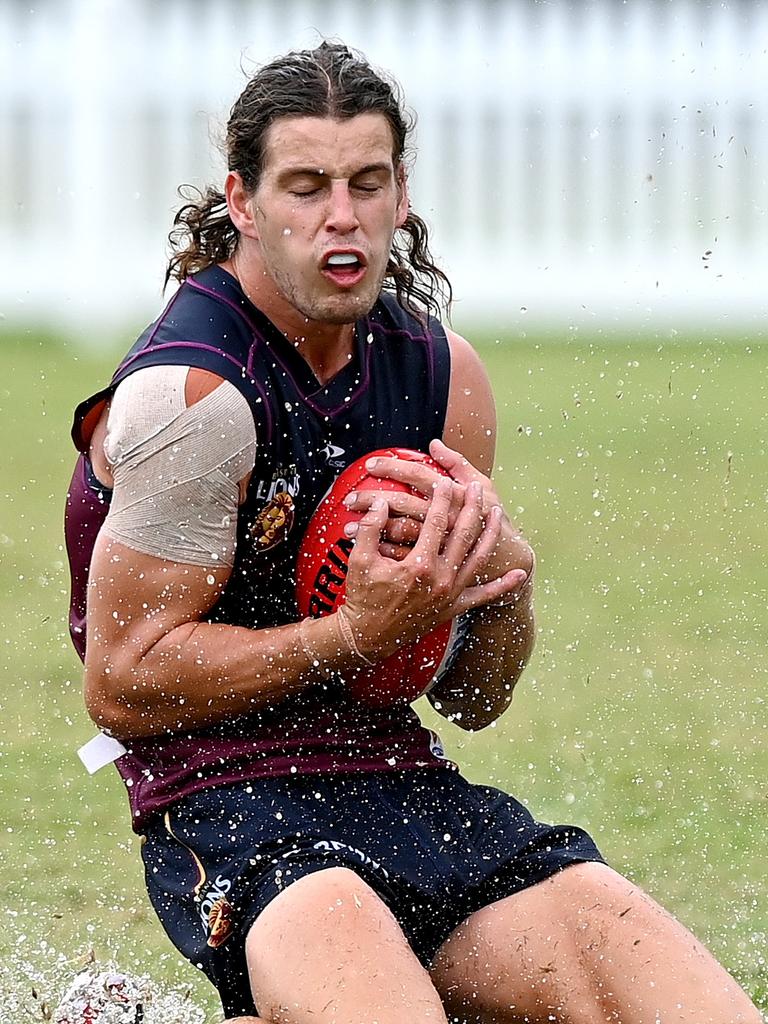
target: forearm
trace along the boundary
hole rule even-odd
[[[99,657],[97,636],[86,662],[86,700],[91,717],[101,727],[124,739],[196,729],[263,709],[323,679],[323,673],[357,664],[356,656],[342,640],[333,615],[323,619],[258,630],[221,624],[190,622],[175,627],[139,656],[132,643],[123,644],[120,656]]]
[[[487,607],[472,613],[473,621],[463,647],[450,671],[429,694],[429,700],[440,714],[468,731],[476,731],[492,723],[504,712],[511,702],[514,689],[532,653],[535,640],[535,623],[530,589],[511,607]]]

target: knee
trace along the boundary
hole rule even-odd
[[[641,895],[640,890],[627,879],[605,864],[598,862],[586,862],[571,865],[549,879],[550,890],[557,902],[562,904],[563,909],[577,909],[579,913],[597,909],[613,907],[617,902],[621,903],[631,894]]]
[[[278,898],[287,903],[291,894],[299,912],[326,919],[332,919],[336,928],[341,921],[351,917],[357,919],[361,916],[376,915],[383,905],[377,894],[354,870],[344,867],[330,867],[307,875],[297,881]]]
[[[300,935],[318,937],[332,932],[337,939],[342,935],[380,924],[382,916],[391,916],[389,911],[371,887],[352,870],[344,867],[331,867],[314,872],[297,880],[271,901],[259,916],[250,930],[246,944],[246,952],[253,951],[267,941],[266,946]]]
[[[296,880],[271,901],[254,922],[246,939],[246,956],[254,1002],[266,1019],[285,1020],[327,1020],[329,1006],[336,1002],[339,1020],[363,1019],[377,999],[390,999],[386,989],[390,978],[408,975],[421,991],[429,979],[412,952],[393,914],[370,886],[349,868],[325,868]],[[344,1006],[355,1007],[354,1015],[338,1010]],[[395,1019],[384,1012],[380,1019],[389,1021]]]
[[[591,915],[612,917],[616,914],[623,914],[633,905],[650,902],[647,896],[632,882],[605,864],[597,862],[589,862],[569,866],[552,879],[554,897],[564,913],[573,912],[580,918]]]
[[[307,894],[311,893],[313,898],[334,907],[353,901],[355,896],[359,898],[366,894],[376,896],[370,886],[351,868],[337,866],[322,869],[305,876],[294,884],[302,886]]]
[[[605,947],[614,947],[628,928],[634,936],[651,932],[658,926],[659,914],[667,915],[637,886],[608,866],[598,863],[587,863],[571,866],[558,876],[552,890],[554,898],[551,910],[572,940],[572,947],[578,958],[582,959],[585,953],[598,952]]]

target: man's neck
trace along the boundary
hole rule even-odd
[[[284,298],[268,275],[251,267],[244,268],[241,263],[229,258],[221,266],[236,278],[249,301],[267,317],[296,349],[305,360],[320,384],[326,383],[348,364],[354,354],[354,324],[325,323],[306,318]]]

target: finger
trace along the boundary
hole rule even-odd
[[[467,587],[457,599],[450,609],[450,613],[452,617],[467,611],[492,604],[496,606],[514,605],[524,589],[528,577],[524,570],[518,569],[513,569],[498,579],[479,585]]]
[[[428,501],[420,495],[403,492],[387,492],[387,500],[391,515],[406,516],[423,521],[429,506]],[[343,503],[345,507],[351,511],[363,512],[369,509],[377,493],[376,491],[366,490],[352,492],[345,497]]]
[[[473,548],[467,555],[458,572],[456,583],[459,588],[464,589],[473,585],[494,553],[500,537],[503,515],[500,506],[493,505],[486,519],[478,540]]]
[[[383,542],[390,542],[395,545],[412,548],[420,535],[422,524],[417,521],[404,518],[387,519],[383,531]],[[354,521],[345,524],[343,529],[346,537],[351,538],[356,537],[359,529],[359,521]]]
[[[424,521],[430,502],[419,494],[415,493],[387,491],[386,495],[391,517],[403,517],[420,522]],[[377,491],[364,490],[350,492],[343,500],[343,504],[349,511],[360,512],[368,511]],[[453,528],[464,501],[465,486],[454,482],[451,493],[451,505],[449,511],[449,530]],[[434,487],[429,485],[429,498],[431,499]],[[416,536],[408,539],[415,541]]]
[[[401,545],[413,546],[417,541],[421,531],[423,523],[407,517],[401,517],[394,519],[388,519],[385,531],[385,540]],[[450,513],[449,515],[449,530],[450,528]]]
[[[448,472],[454,480],[466,485],[471,481],[475,480],[485,483],[489,482],[487,477],[478,470],[460,453],[450,448],[439,439],[433,439],[430,443],[429,448],[430,454],[434,460]]]
[[[402,561],[412,550],[412,545],[393,544],[384,540],[379,546],[379,552],[383,557],[390,558],[396,561]]]
[[[412,462],[395,458],[385,457],[374,457],[366,461],[366,468],[372,476],[395,480],[411,487],[427,498],[431,498],[436,481],[445,478],[444,474],[427,464],[420,462]],[[463,487],[456,483],[457,495],[463,497]]]
[[[438,554],[444,543],[448,530],[448,516],[451,498],[451,482],[446,478],[438,476],[431,503],[417,541],[408,557],[417,562],[422,563],[427,567],[433,567]]]
[[[454,573],[458,573],[464,564],[470,551],[474,548],[484,531],[484,520],[482,512],[482,488],[478,482],[474,481],[466,488],[464,504],[446,541],[444,552],[444,557],[447,563]]]
[[[348,524],[358,527],[354,532],[345,530],[348,536],[355,536],[355,546],[350,556],[350,567],[355,562],[373,559],[378,553],[378,549],[388,516],[388,508],[387,503],[382,497],[377,497],[368,511],[356,524]]]

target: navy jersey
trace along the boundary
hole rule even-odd
[[[426,450],[430,440],[443,434],[451,364],[443,326],[431,318],[425,324],[402,308],[391,295],[383,293],[370,314],[356,323],[353,359],[323,386],[292,344],[245,296],[234,276],[215,266],[185,281],[158,320],[144,332],[122,362],[109,386],[78,406],[72,435],[81,453],[68,497],[66,533],[73,583],[70,623],[75,646],[84,655],[85,589],[92,547],[108,509],[110,494],[94,477],[87,459],[88,439],[105,403],[126,375],[150,365],[184,364],[208,370],[235,384],[248,401],[256,423],[257,455],[246,498],[239,512],[235,563],[226,588],[206,619],[256,629],[298,621],[294,571],[300,542],[313,511],[338,474],[356,459],[377,448],[395,446]],[[437,737],[422,728],[415,713],[406,706],[377,711],[347,700],[342,681],[318,679],[317,684],[265,710],[199,730],[133,741],[117,765],[128,785],[137,828],[143,815],[160,810],[186,793],[235,779],[301,772],[397,769],[442,762]]]

